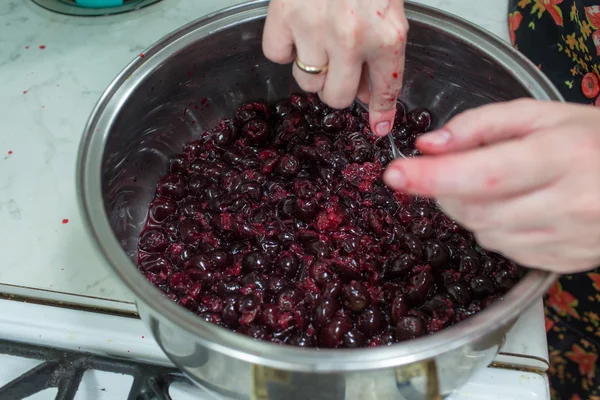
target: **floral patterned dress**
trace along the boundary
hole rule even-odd
[[[567,101],[600,106],[600,0],[510,0],[509,28],[513,45],[537,65],[555,84]],[[569,400],[600,400],[600,374],[598,370],[600,347],[600,269],[591,272],[564,276],[550,289],[545,298],[546,328],[548,336],[551,366],[549,371],[552,399]]]

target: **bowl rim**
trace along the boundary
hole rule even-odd
[[[114,235],[104,208],[101,183],[101,165],[111,122],[133,87],[141,82],[164,57],[220,29],[225,29],[233,22],[246,22],[265,17],[269,0],[255,0],[250,2],[226,8],[191,22],[163,37],[143,52],[144,56],[136,58],[114,79],[97,102],[85,126],[78,153],[76,179],[79,205],[85,225],[96,248],[118,276],[136,296],[136,303],[140,302],[176,326],[186,331],[205,347],[241,360],[274,368],[310,372],[334,372],[368,370],[400,366],[430,359],[483,339],[515,321],[519,314],[543,294],[557,278],[557,274],[531,269],[503,299],[464,321],[434,334],[391,346],[355,349],[304,349],[255,340],[207,322],[167,298],[139,272]],[[528,59],[499,38],[469,22],[440,10],[407,1],[405,5],[407,18],[442,31],[489,55],[527,89],[534,98],[555,101],[564,101],[557,89]],[[199,37],[193,34],[203,29],[209,34]]]

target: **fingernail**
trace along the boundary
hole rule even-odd
[[[384,174],[384,180],[387,185],[392,187],[395,189],[400,189],[404,187],[406,183],[406,177],[404,173],[401,168],[388,168]]]
[[[441,130],[429,133],[424,135],[419,138],[420,141],[431,145],[435,145],[439,146],[448,143],[451,137],[450,133],[446,130]]]
[[[390,122],[388,121],[383,121],[385,122],[381,122],[377,123],[375,128],[377,136],[383,136],[387,135],[390,131]]]

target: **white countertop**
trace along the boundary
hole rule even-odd
[[[77,204],[75,182],[75,162],[81,133],[94,104],[111,81],[128,63],[152,43],[185,23],[221,8],[243,2],[238,0],[166,0],[137,11],[109,17],[70,17],[46,11],[29,0],[2,0],[0,8],[0,149],[0,292],[134,312],[132,293],[114,277],[107,265],[94,250],[83,226]],[[507,21],[507,0],[481,0],[474,2],[459,0],[422,0],[417,2],[441,8],[474,22],[508,41]]]

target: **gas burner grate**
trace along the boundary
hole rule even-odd
[[[96,8],[84,7],[76,3],[76,0],[31,0],[36,4],[48,10],[62,14],[77,16],[103,16],[117,14],[137,10],[162,0],[123,0],[123,4],[110,7],[100,7]]]
[[[123,374],[133,376],[133,382],[127,400],[171,400],[169,393],[170,385],[177,382],[192,384],[177,369],[147,364],[129,360],[117,359],[80,352],[67,350],[57,349],[4,340],[0,340],[0,354],[36,360],[40,360],[41,364],[23,374],[0,388],[0,400],[14,400],[23,399],[50,388],[54,388],[58,390],[55,400],[73,400],[79,388],[83,376],[86,371],[92,370]]]

